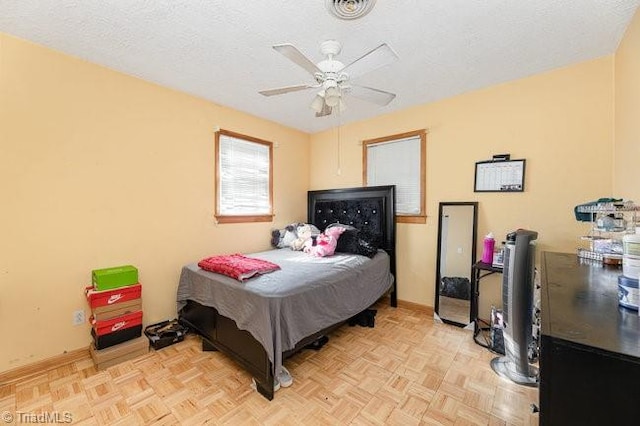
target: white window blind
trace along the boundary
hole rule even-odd
[[[367,186],[388,185],[396,185],[396,213],[402,215],[416,215],[421,213],[421,140],[420,136],[412,137],[367,145]]]
[[[270,196],[270,150],[268,145],[239,139],[228,135],[220,134],[219,141],[219,162],[218,211],[220,215],[263,215],[271,213]]]

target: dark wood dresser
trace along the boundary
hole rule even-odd
[[[541,256],[541,320],[542,324],[540,346],[540,425],[554,426],[577,425],[640,425],[640,318],[637,312],[618,305],[617,278],[622,273],[621,269],[579,259],[575,254],[543,252]]]

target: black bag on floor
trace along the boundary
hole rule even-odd
[[[184,340],[184,338],[188,331],[188,329],[179,323],[177,319],[174,319],[150,325],[145,328],[144,332],[150,342],[151,347],[157,350]]]

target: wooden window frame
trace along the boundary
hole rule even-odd
[[[416,214],[396,214],[396,223],[410,223],[425,224],[427,216],[426,211],[426,133],[426,129],[422,129],[413,131],[365,140],[363,142],[363,185],[367,187],[367,150],[369,146],[386,142],[414,137],[420,137],[420,149],[421,153],[420,164],[420,213]]]
[[[273,143],[265,140],[250,136],[226,130],[221,129],[215,132],[215,144],[214,148],[215,152],[215,212],[214,216],[218,223],[224,224],[227,223],[242,223],[265,222],[272,222],[274,217],[273,210]],[[220,135],[231,137],[245,141],[264,145],[268,147],[269,155],[269,198],[270,210],[268,214],[258,215],[226,215],[220,214],[219,207],[219,201],[220,167]]]

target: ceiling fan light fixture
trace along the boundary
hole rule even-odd
[[[333,108],[339,104],[341,100],[341,94],[338,88],[336,87],[330,87],[325,90],[325,99],[324,99],[327,105],[328,106]]]
[[[310,105],[310,108],[316,112],[316,113],[320,113],[323,109],[325,100],[324,99],[320,94],[317,94]]]
[[[376,0],[326,0],[326,7],[330,13],[340,19],[349,20],[357,19],[369,13],[376,3]]]

